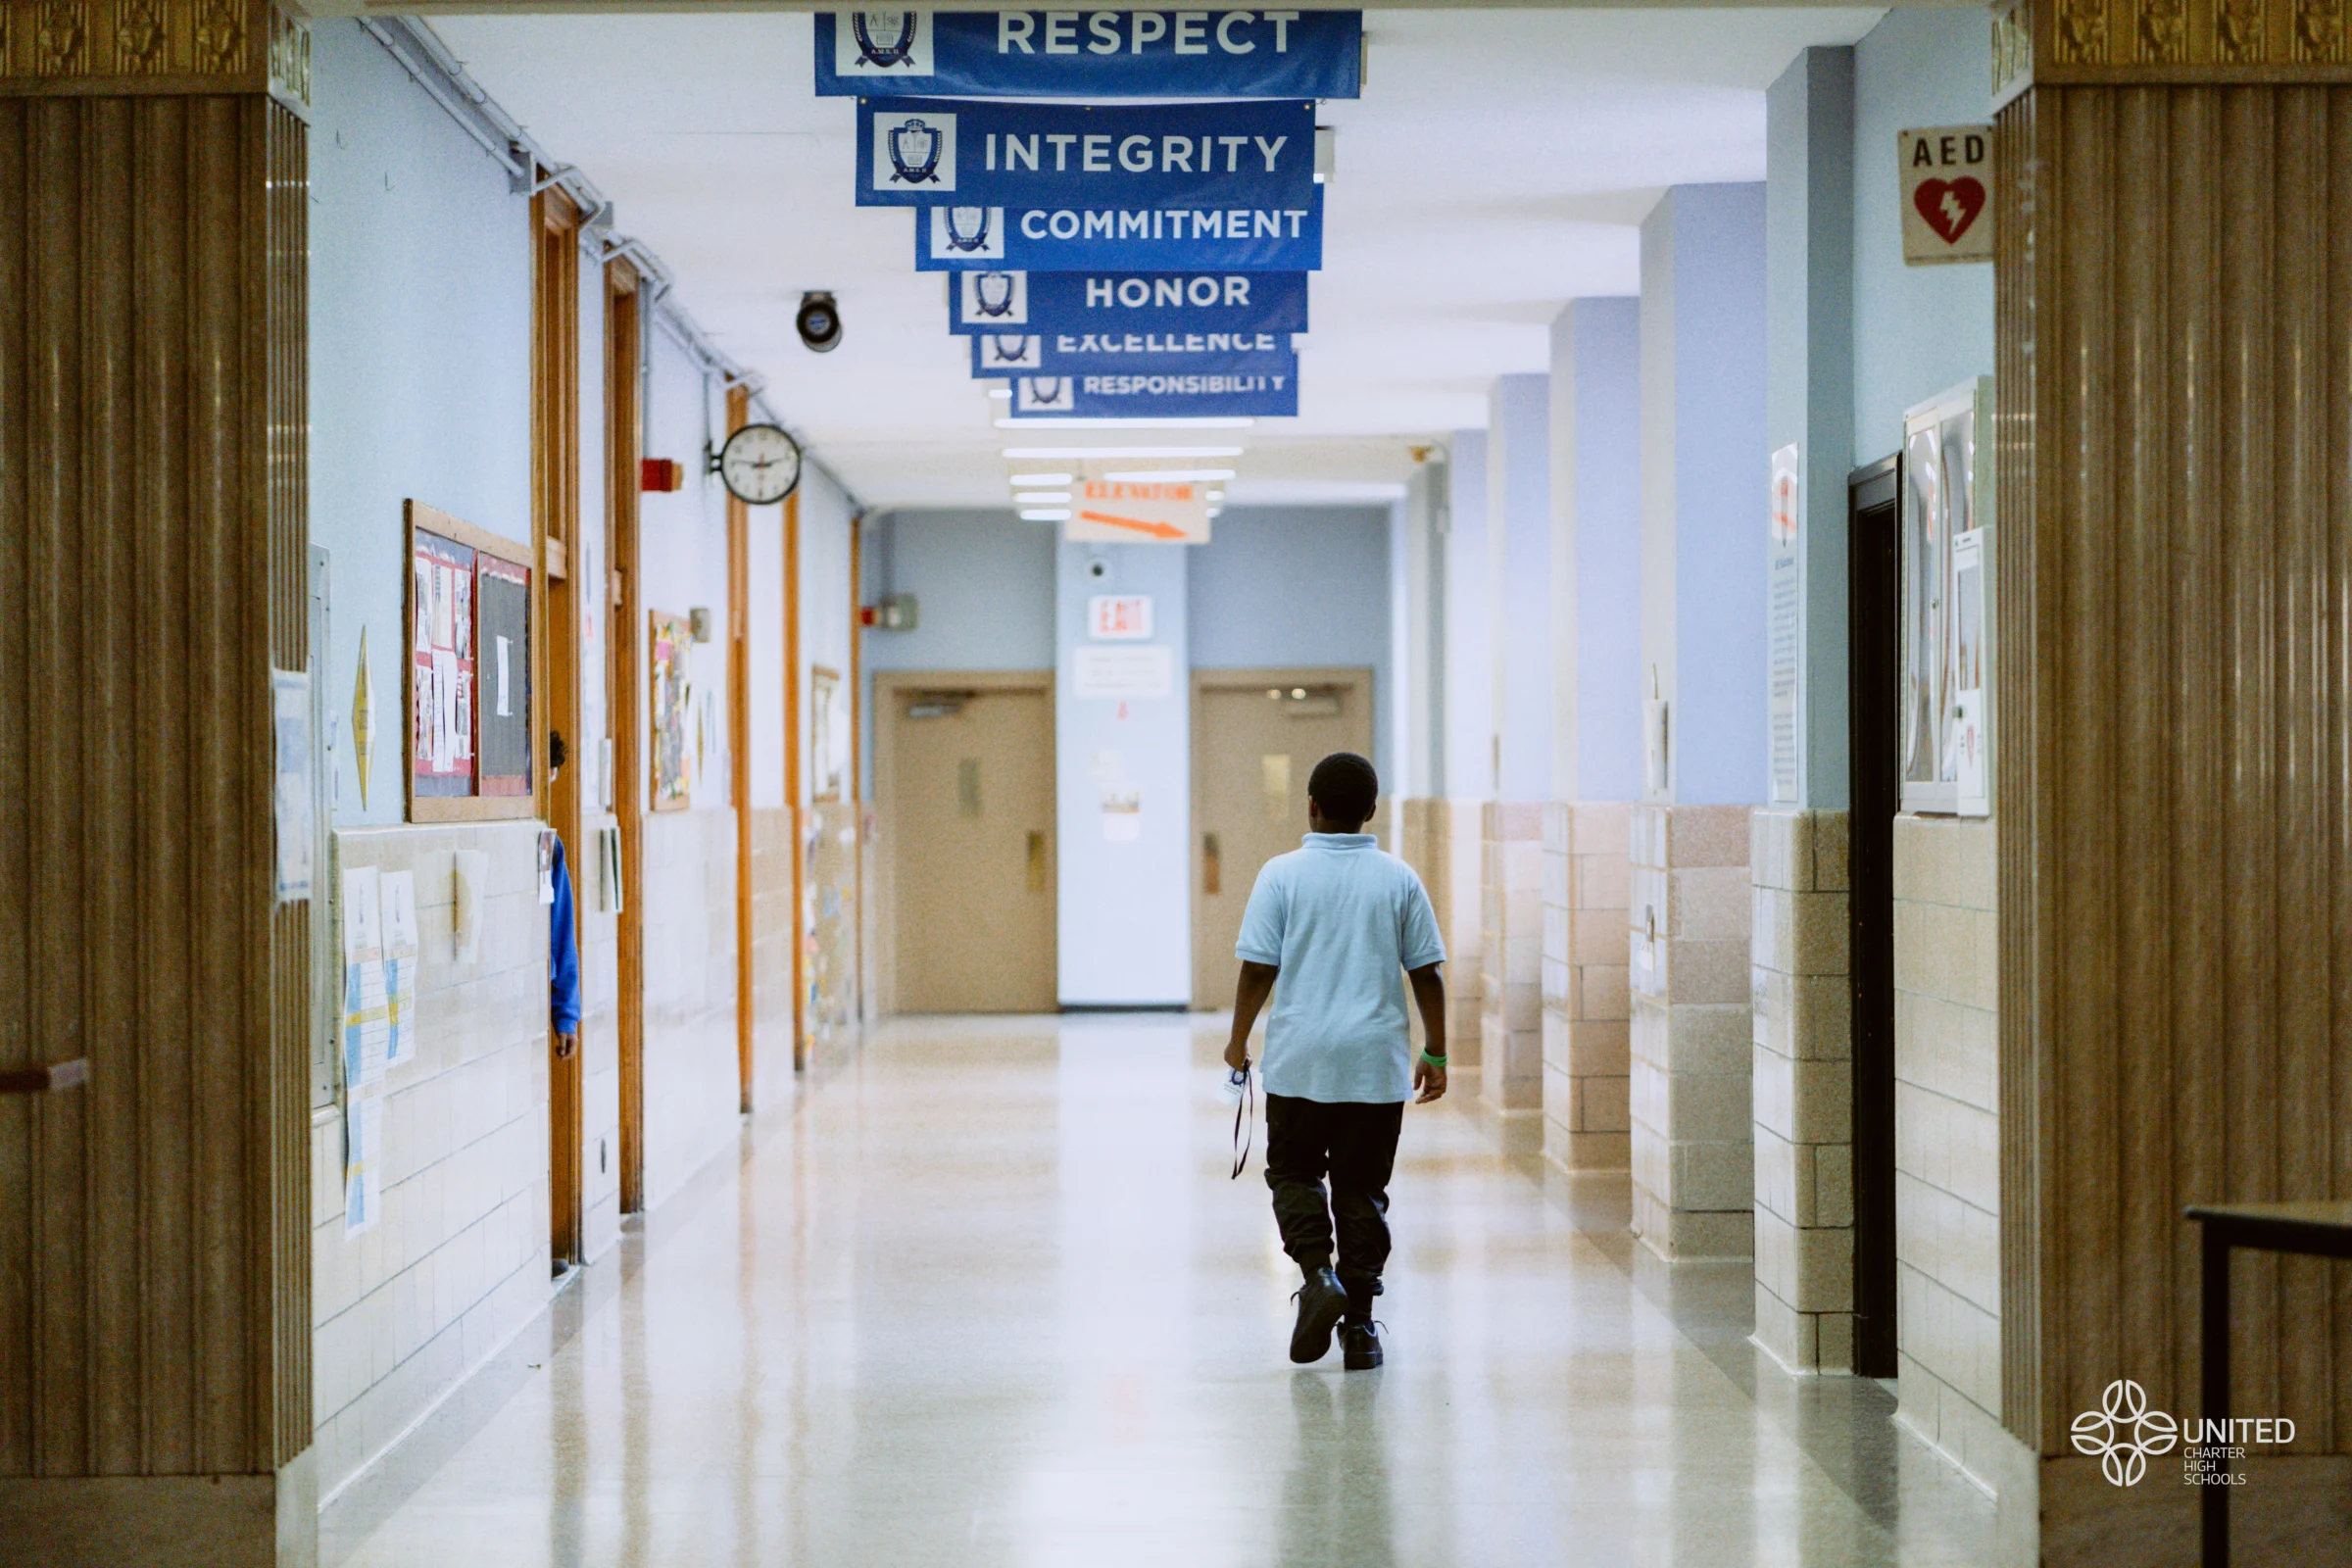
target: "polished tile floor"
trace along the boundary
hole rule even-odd
[[[1009,1568],[1642,1564],[1972,1564],[1991,1557],[1992,1506],[1893,1426],[1888,1393],[1868,1380],[1789,1380],[1747,1344],[1745,1265],[1663,1267],[1624,1238],[1624,1177],[1567,1178],[1512,1153],[1470,1097],[1408,1112],[1392,1208],[1398,1247],[1382,1305],[1391,1361],[1377,1374],[1290,1366],[1284,1352],[1295,1271],[1277,1250],[1258,1160],[1233,1183],[1214,1024],[1180,1018],[901,1021],[881,1028],[562,1294],[550,1315],[322,1517],[323,1561],[335,1565],[1005,1565]]]

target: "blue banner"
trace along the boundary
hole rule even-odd
[[[1110,333],[1292,332],[1309,329],[1306,272],[1251,271],[1230,273],[1163,272],[1036,272],[967,270],[955,277],[950,295],[951,331],[1021,329],[1040,332]]]
[[[857,203],[861,206],[923,206],[951,199],[958,206],[1209,210],[1304,208],[1314,187],[1314,106],[1303,101],[1117,106],[913,99],[859,101]]]
[[[1009,413],[1013,418],[1164,418],[1221,416],[1292,416],[1298,411],[1295,356],[1288,370],[1266,373],[1222,374],[1218,373],[1037,375],[1013,379]]]
[[[1065,375],[1103,374],[1190,375],[1296,374],[1296,360],[1289,333],[1025,333],[1017,329],[1010,332],[977,332],[970,335],[973,377],[1004,378],[1026,374]]]
[[[917,270],[1136,271],[1312,271],[1321,269],[1322,186],[1315,186],[1303,207],[1224,209],[933,207],[916,210],[915,244]]]
[[[881,96],[1126,98],[1356,98],[1363,72],[1360,11],[1188,12],[1136,11],[906,11],[820,13],[815,17],[815,91],[818,96]]]

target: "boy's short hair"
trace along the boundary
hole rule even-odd
[[[1373,814],[1379,791],[1378,775],[1371,762],[1357,754],[1339,752],[1325,757],[1316,765],[1307,784],[1307,794],[1327,817],[1342,820],[1365,821]]]

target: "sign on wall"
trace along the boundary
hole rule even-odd
[[[1360,11],[899,11],[820,12],[814,19],[815,92],[819,96],[938,96],[1106,98],[1355,98],[1364,77]]]
[[[1303,100],[1118,106],[911,98],[858,101],[858,200],[859,206],[918,206],[950,197],[973,205],[1194,209],[1300,207],[1314,188],[1314,106]]]
[[[940,206],[917,209],[915,244],[917,270],[1027,270],[1045,272],[1134,271],[1313,271],[1321,268],[1322,186],[1312,186],[1310,199],[1298,205],[1258,207]]]
[[[1209,521],[1205,489],[1198,483],[1087,480],[1081,486],[1063,532],[1068,542],[1204,544],[1209,540]]]
[[[1990,212],[1992,125],[1968,124],[1898,131],[1898,166],[1901,177],[1901,220],[1906,264],[1917,265],[1992,261],[1993,220]]]
[[[1287,353],[1279,357],[1288,368],[1270,373],[1219,374],[1214,373],[1033,375],[1014,378],[1009,413],[1012,417],[1147,418],[1292,416],[1298,413],[1296,355]]]
[[[1772,805],[1795,805],[1798,791],[1798,709],[1801,620],[1798,544],[1801,489],[1798,446],[1791,444],[1772,453],[1768,532],[1767,608],[1769,787]]]
[[[1125,342],[1138,334],[1307,331],[1307,274],[1303,271],[1183,272],[1029,272],[979,270],[961,272],[950,293],[952,331],[1021,329],[1043,333],[1116,334]],[[1082,344],[1072,344],[1069,352],[1091,352]]]

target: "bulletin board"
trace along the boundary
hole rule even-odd
[[[412,821],[474,820],[537,815],[533,752],[531,569],[526,546],[483,531],[418,501],[407,502],[409,554],[406,614],[409,655],[404,662],[405,756],[409,817]]]
[[[652,749],[652,808],[657,811],[688,809],[692,783],[689,770],[692,689],[689,666],[693,637],[691,617],[653,611],[650,615]]]

